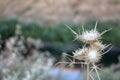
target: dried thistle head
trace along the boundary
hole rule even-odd
[[[89,30],[91,31],[87,31],[83,32],[80,36],[79,34],[79,39],[84,42],[88,43],[92,43],[95,42],[101,38],[101,37],[98,31],[94,30]]]
[[[86,56],[86,58],[87,62],[92,63],[98,62],[101,58],[101,55],[99,51],[93,48],[89,48],[88,52]]]
[[[98,41],[100,38],[101,40],[101,37],[102,35],[110,30],[111,30],[111,28],[107,30],[105,30],[102,32],[101,33],[96,30],[97,26],[97,21],[94,28],[94,29],[89,30],[85,30],[83,26],[82,25],[83,31],[80,35],[80,32],[79,34],[77,33],[67,25],[66,26],[71,30],[74,35],[75,33],[76,38],[75,36],[75,39],[78,39],[86,43],[91,44]]]
[[[97,28],[97,21],[94,28],[95,29],[88,30],[84,30],[83,26],[82,25],[83,31],[80,35],[80,32],[79,34],[77,33],[67,25],[66,25],[73,33],[74,35],[75,33],[76,37],[75,39],[81,40],[81,41],[86,43],[90,45],[88,48],[84,47],[81,49],[75,50],[75,52],[73,52],[73,56],[75,59],[82,60],[80,59],[85,60],[85,63],[87,61],[91,63],[93,62],[97,62],[102,58],[100,57],[104,54],[100,54],[105,52],[102,52],[105,48],[109,46],[110,45],[104,45],[100,40],[102,35],[108,31],[112,29],[111,28],[107,30],[104,30],[104,31],[100,33],[101,32],[98,32],[96,28]]]
[[[93,48],[89,48],[83,47],[82,49],[74,50],[76,51],[72,53],[74,54],[73,58],[80,60],[84,60],[86,62],[87,61],[89,63],[93,63],[98,62],[101,58],[100,50],[99,52],[98,50]]]
[[[82,41],[86,43],[91,44],[95,42],[98,42],[98,40],[100,40],[101,39],[101,37],[104,33],[106,33],[107,31],[111,30],[111,28],[100,33],[100,32],[99,32],[96,30],[96,27],[97,25],[95,26],[95,28],[91,30],[88,31],[83,31],[81,35],[80,34],[76,36],[79,39]],[[97,23],[96,23],[97,24]]]
[[[73,54],[72,58],[75,59],[82,60],[82,62],[75,62],[75,60],[71,61],[73,60],[69,60],[72,62],[59,62],[59,63],[74,64],[83,64],[88,66],[90,63],[92,66],[92,70],[91,68],[90,72],[94,70],[95,70],[99,80],[100,80],[99,74],[97,70],[98,69],[100,69],[94,64],[97,63],[102,58],[102,54],[103,55],[109,51],[112,47],[108,50],[106,52],[102,51],[107,47],[111,45],[112,44],[107,45],[103,44],[100,40],[102,35],[108,31],[112,29],[109,29],[102,32],[101,33],[96,30],[97,25],[97,21],[95,27],[95,28],[91,30],[87,30],[85,31],[82,25],[83,31],[80,35],[80,32],[79,34],[77,33],[67,25],[66,25],[73,33],[74,35],[75,33],[76,38],[75,36],[75,41],[76,39],[80,40],[85,43],[89,44],[88,48],[87,46],[86,48],[85,46],[80,49],[75,50],[73,53]],[[93,80],[95,79],[90,75],[92,74],[89,74],[89,75]],[[87,80],[89,80],[88,77]],[[68,56],[70,56],[69,54]],[[87,68],[88,70],[88,67]]]
[[[82,49],[75,50],[73,53],[74,56],[72,56],[76,59],[81,60],[85,59],[85,58],[87,54],[88,48],[83,47]]]

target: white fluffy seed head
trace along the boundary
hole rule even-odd
[[[80,39],[84,42],[90,43],[91,42],[98,41],[96,40],[100,39],[101,36],[100,35],[98,31],[94,30],[89,30],[91,31],[87,31],[83,32],[80,36]]]
[[[95,62],[99,61],[100,57],[100,56],[99,52],[95,49],[89,49],[87,56],[88,57],[86,57],[89,62]]]
[[[84,48],[84,47],[81,49],[75,50],[73,53],[73,54],[75,58],[80,60],[86,57],[86,54],[88,50],[88,48]]]
[[[87,49],[88,48],[84,48],[76,50],[73,52],[74,56],[81,55],[85,53],[86,53]]]

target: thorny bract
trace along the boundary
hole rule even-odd
[[[111,50],[112,47],[111,47],[106,51],[104,51],[104,49],[110,46],[111,46],[111,44],[105,45],[107,44],[103,44],[101,40],[101,36],[105,33],[111,30],[111,28],[107,30],[104,30],[104,31],[100,33],[101,32],[98,32],[96,28],[97,28],[97,21],[94,28],[94,29],[89,30],[85,30],[83,26],[82,27],[83,31],[81,34],[80,32],[78,33],[76,32],[71,28],[67,25],[65,24],[66,27],[70,29],[75,36],[75,41],[76,39],[80,40],[86,44],[88,44],[90,45],[86,47],[86,45],[85,45],[81,48],[78,49],[73,52],[73,56],[72,56],[68,54],[65,54],[68,56],[73,58],[73,60],[72,60],[68,58],[70,61],[71,62],[59,62],[57,63],[71,64],[69,65],[74,64],[82,64],[87,66],[87,64],[89,68],[85,68],[88,69],[87,74],[88,74],[87,78],[88,76],[87,80],[89,80],[89,76],[92,80],[94,80],[94,78],[91,74],[91,72],[95,71],[99,80],[100,80],[100,77],[98,71],[99,70],[101,69],[95,64],[100,61],[100,60],[104,54]],[[79,62],[76,62],[75,59],[79,60]],[[81,61],[82,59],[82,63]]]

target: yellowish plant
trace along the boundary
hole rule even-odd
[[[94,77],[90,74],[94,71],[95,71],[97,75],[98,79],[99,80],[100,80],[100,77],[98,71],[99,70],[101,69],[95,64],[98,62],[99,62],[103,55],[109,51],[112,47],[111,47],[106,51],[104,53],[104,49],[112,44],[107,45],[103,44],[100,40],[102,35],[108,31],[112,29],[110,29],[106,30],[100,33],[98,32],[96,28],[97,27],[97,23],[96,21],[95,28],[91,30],[85,30],[83,26],[82,25],[83,31],[82,33],[77,33],[71,28],[67,25],[66,26],[71,30],[74,35],[75,33],[76,38],[75,36],[75,41],[76,39],[80,40],[86,44],[90,44],[89,45],[88,47],[84,46],[80,49],[78,49],[73,52],[73,56],[71,56],[67,54],[66,55],[73,58],[73,60],[68,59],[71,61],[69,62],[57,62],[60,63],[71,64],[69,65],[74,64],[83,64],[87,66],[86,69],[87,73],[87,77],[86,80],[90,80],[90,78],[93,80],[94,80]],[[76,59],[81,61],[82,59],[82,62],[75,62],[75,58]],[[89,66],[92,65],[91,67]]]

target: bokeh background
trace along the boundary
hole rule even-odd
[[[65,24],[69,25],[73,30],[82,32],[82,28],[81,25],[84,25],[84,28],[87,30],[93,29],[97,20],[98,24],[97,28],[99,32],[101,32],[107,29],[112,28],[112,30],[103,35],[102,39],[103,43],[108,44],[112,44],[113,48],[107,53],[103,56],[99,64],[101,64],[100,67],[103,71],[99,71],[101,79],[104,80],[120,80],[120,0],[0,0],[0,80],[85,80],[86,73],[85,72],[85,68],[82,68],[82,65],[79,65],[69,66],[65,64],[60,64],[56,66],[55,64],[60,61],[68,61],[69,63],[69,59],[66,59],[65,55],[62,53],[66,53],[72,56],[72,52],[76,49],[80,48],[85,44],[78,40],[73,41],[75,37],[73,33],[63,24]],[[97,80],[96,75],[97,74],[93,73],[95,80]],[[109,47],[105,49],[109,49]]]

